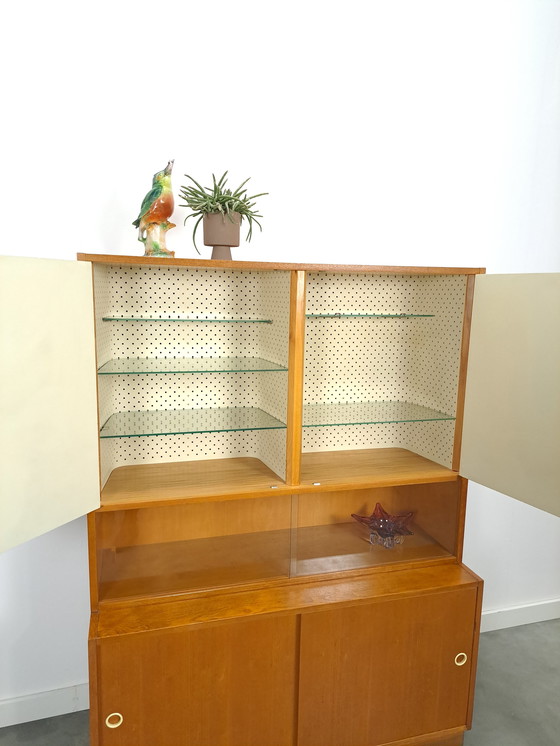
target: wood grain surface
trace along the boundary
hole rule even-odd
[[[231,624],[200,628],[184,628],[173,634],[127,636],[97,640],[99,676],[102,683],[99,693],[99,746],[254,746],[290,746],[294,743],[298,630],[298,619],[294,616],[240,620]],[[115,711],[123,716],[122,726],[115,729],[106,728],[105,719]]]
[[[291,271],[373,273],[380,274],[403,274],[412,275],[423,274],[438,275],[477,274],[485,272],[483,268],[418,267],[406,266],[358,265],[332,264],[310,264],[221,260],[186,259],[174,258],[167,259],[138,256],[78,253],[76,258],[80,261],[88,261],[93,263],[146,266],[168,266],[197,268],[268,271],[277,270]]]
[[[480,580],[465,568],[452,562],[424,567],[401,569],[391,572],[357,574],[351,577],[315,580],[313,579],[253,590],[241,590],[221,591],[175,601],[169,600],[164,603],[145,603],[141,605],[123,604],[106,604],[100,611],[97,631],[98,637],[109,637],[149,631],[153,632],[193,624],[206,624],[269,614],[310,613],[337,605],[353,605],[371,602],[372,598],[382,601],[397,596],[413,596],[431,592],[438,592],[457,586],[480,586]]]
[[[417,597],[363,605],[306,615],[302,619],[298,745],[306,746],[379,746],[389,742],[466,725],[471,673],[471,659],[477,595],[477,588],[470,587]],[[462,651],[468,655],[468,662],[462,666],[455,665],[455,656]]]
[[[290,485],[299,483],[302,443],[303,393],[304,369],[305,317],[306,289],[305,272],[293,272],[291,279],[290,306],[289,358],[286,451],[286,483]]]
[[[258,459],[245,457],[237,458],[124,466],[114,469],[102,491],[101,510],[114,510],[162,505],[184,501],[237,499],[247,497],[260,497],[272,494],[321,491],[420,483],[454,481],[458,479],[457,473],[405,449],[393,448],[345,451],[302,453],[300,485],[287,485]]]

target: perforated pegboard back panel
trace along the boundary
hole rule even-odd
[[[262,290],[260,300],[263,317],[274,322],[270,325],[259,325],[260,338],[260,347],[263,357],[270,360],[286,366],[288,365],[288,349],[290,306],[290,272],[271,271],[259,273]]]
[[[259,357],[287,367],[289,326],[289,273],[222,270],[162,266],[152,267],[95,265],[97,344],[99,366],[111,359],[142,358],[194,358]],[[115,412],[144,410],[197,409],[208,407],[259,407],[281,421],[286,422],[287,376],[286,371],[253,373],[235,372],[112,375],[99,375],[99,404],[101,425]],[[266,431],[129,438],[102,440],[102,470],[105,480],[115,466],[134,463],[219,458],[250,455],[259,458],[282,477],[285,469],[285,430],[272,435]]]
[[[286,406],[284,395],[287,377],[284,371],[272,372],[233,372],[120,375],[100,376],[98,384],[100,401],[103,405],[100,421],[102,426],[112,413],[145,410],[163,410],[196,409],[215,407],[258,407],[285,423]]]
[[[287,364],[287,329],[289,309],[289,272],[260,272],[170,267],[151,267],[96,265],[95,273],[98,331],[104,339],[109,328],[110,343],[106,353],[112,358],[141,357],[221,357],[228,356],[267,357],[280,364]],[[101,322],[102,317],[129,319],[163,319],[156,321],[123,321]],[[200,319],[200,321],[180,321],[180,319]]]
[[[147,463],[167,463],[171,462],[252,456],[258,458],[283,480],[286,460],[282,458],[282,451],[285,447],[285,431],[281,430],[262,431],[203,433],[192,435],[165,435],[152,438],[145,437],[131,438],[101,439],[102,485],[106,482],[112,470],[119,466]]]
[[[400,401],[411,402],[454,416],[456,408],[462,327],[466,281],[464,276],[442,275],[388,275],[313,273],[308,276],[307,315],[342,314],[333,318],[307,318],[306,325],[304,404],[381,401]],[[454,429],[452,422],[418,422],[381,425],[303,428],[303,451],[397,446],[407,448],[446,465],[451,465]],[[344,314],[388,314],[394,317],[343,317]]]
[[[450,468],[453,454],[454,429],[455,421],[436,421],[432,422],[387,423],[371,425],[350,425],[327,427],[317,427],[303,428],[302,452],[346,450],[395,447],[404,448]]]

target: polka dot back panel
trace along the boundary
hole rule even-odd
[[[304,404],[386,401],[411,402],[455,417],[466,280],[465,276],[391,275],[309,273],[307,288],[307,315],[342,314],[333,318],[306,318]],[[451,466],[454,431],[454,421],[438,421],[392,424],[303,428],[303,451],[332,450],[393,446],[407,448],[445,465]],[[401,317],[344,317],[344,314],[387,314]]]
[[[152,267],[94,265],[98,369],[111,360],[133,358],[213,358],[242,357],[259,358],[287,367],[289,326],[289,273],[200,269],[164,266]],[[258,407],[285,424],[286,420],[287,375],[285,371],[99,375],[99,418],[102,426],[114,412],[235,407]],[[129,464],[249,456],[258,457],[282,478],[285,473],[285,430],[250,431],[101,439],[103,483],[115,467]],[[182,321],[178,319],[201,319],[197,321]]]

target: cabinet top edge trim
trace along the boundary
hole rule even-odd
[[[274,271],[297,271],[320,272],[357,272],[377,274],[458,275],[472,275],[486,273],[484,268],[390,266],[374,265],[320,264],[300,264],[294,263],[211,260],[197,259],[173,259],[117,255],[77,253],[77,261],[87,261],[98,264],[116,264],[120,265],[185,267],[215,269]]]
[[[364,573],[354,577],[316,580],[312,578],[302,583],[280,585],[263,590],[233,590],[224,594],[211,594],[187,599],[169,600],[163,603],[105,605],[99,610],[97,639],[144,632],[164,631],[179,627],[208,624],[265,615],[312,613],[319,611],[412,596],[426,595],[465,588],[477,589],[481,582],[465,567],[452,562],[421,568],[405,568],[383,573]]]

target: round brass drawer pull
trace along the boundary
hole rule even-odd
[[[115,712],[108,715],[105,721],[106,726],[111,729],[118,728],[123,722],[123,718],[122,714]]]
[[[455,664],[458,666],[463,666],[467,661],[468,657],[466,653],[458,653],[455,657]]]

